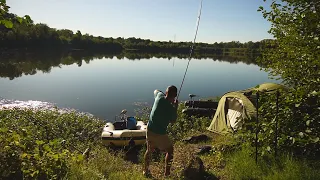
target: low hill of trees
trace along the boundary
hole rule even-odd
[[[133,37],[125,38],[118,37],[118,38],[95,36],[87,34],[84,34],[80,31],[73,32],[72,30],[51,28],[47,25],[42,23],[36,24],[31,20],[27,23],[21,23],[19,17],[14,14],[8,13],[5,16],[13,22],[12,28],[6,28],[5,25],[0,25],[0,49],[41,48],[70,49],[92,50],[97,51],[113,52],[130,51],[154,53],[189,53],[192,42],[153,41],[149,39],[142,39]],[[264,40],[256,42],[248,41],[250,42],[240,43],[239,41],[207,43],[195,43],[195,51],[200,53],[217,54],[229,54],[233,55],[254,54],[260,54],[261,52],[271,40]]]

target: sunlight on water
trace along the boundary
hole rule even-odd
[[[66,113],[75,112],[79,114],[85,115],[93,117],[93,115],[89,113],[84,112],[80,112],[74,109],[70,108],[58,108],[55,104],[47,102],[37,101],[29,100],[27,101],[11,100],[0,98],[0,110],[8,109],[12,109],[16,108],[21,109],[43,110],[50,110],[57,111],[60,113]]]

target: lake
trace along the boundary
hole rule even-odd
[[[115,115],[119,114],[122,109],[128,109],[128,115],[135,115],[137,109],[142,107],[136,104],[143,104],[151,106],[153,102],[153,90],[158,89],[164,91],[168,85],[176,85],[179,89],[189,59],[173,57],[169,58],[158,58],[152,57],[135,59],[133,58],[111,56],[105,57],[105,56],[86,58],[71,59],[67,56],[57,58],[49,56],[34,60],[29,58],[9,60],[2,60],[0,67],[1,71],[0,86],[0,96],[2,99],[0,106],[9,103],[32,100],[31,104],[43,103],[47,102],[61,108],[71,108],[83,112],[87,112],[101,118],[108,120],[113,120]],[[241,62],[231,63],[222,59],[203,58],[201,59],[192,59],[180,95],[179,100],[184,101],[189,99],[188,94],[196,94],[200,98],[219,96],[223,95],[226,91],[245,89],[266,82],[277,82],[268,78],[268,74],[264,71],[260,71],[260,67],[254,64],[244,63]]]

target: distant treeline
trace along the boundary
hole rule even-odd
[[[111,37],[107,38],[99,36],[97,37],[87,34],[82,34],[78,29],[77,33],[67,29],[61,29],[59,30],[49,27],[45,24],[34,24],[31,20],[31,24],[18,23],[17,15],[7,14],[15,22],[12,29],[8,29],[1,25],[0,26],[0,49],[6,50],[7,49],[17,49],[26,48],[30,49],[35,48],[75,49],[82,50],[90,50],[108,52],[115,52],[130,51],[148,53],[162,53],[185,54],[189,54],[192,42],[153,41],[148,39],[133,38],[135,37],[127,38],[113,38]],[[261,50],[265,48],[268,43],[273,40],[263,40],[258,42],[254,42],[250,41],[245,43],[241,43],[238,41],[214,43],[211,44],[207,43],[197,43],[196,42],[194,52],[201,53],[223,55],[244,55],[260,54]]]
[[[156,53],[136,53],[132,52],[112,53],[107,53],[88,51],[73,51],[69,52],[46,49],[42,51],[16,50],[18,52],[13,53],[9,56],[2,56],[0,60],[0,78],[6,78],[13,79],[19,77],[23,75],[33,75],[38,72],[49,73],[53,67],[60,67],[64,65],[70,65],[75,64],[80,67],[83,63],[88,64],[93,60],[101,59],[105,58],[110,59],[114,58],[120,60],[127,59],[132,60],[136,60],[156,58],[165,58],[171,60],[174,58],[185,59],[189,56],[186,54]],[[199,60],[209,58],[215,61],[224,61],[232,63],[237,63],[242,62],[248,64],[255,64],[254,59],[247,58],[246,56],[231,56],[200,54],[195,54],[193,58]]]

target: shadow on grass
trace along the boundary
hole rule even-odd
[[[142,145],[138,146],[135,146],[127,149],[129,150],[125,151],[124,158],[124,160],[131,162],[134,164],[138,164],[141,163],[140,155],[142,150],[144,149]]]
[[[143,159],[143,154],[140,153],[144,152],[143,153],[145,152],[145,148],[144,145],[135,145],[137,146],[129,147],[131,146],[121,147],[108,147],[109,150],[114,154],[120,156],[125,160],[130,162],[134,164],[138,164],[141,163],[142,157]]]
[[[198,178],[201,180],[201,179],[206,180],[218,180],[220,179],[213,174],[208,172],[204,172],[202,177]]]

